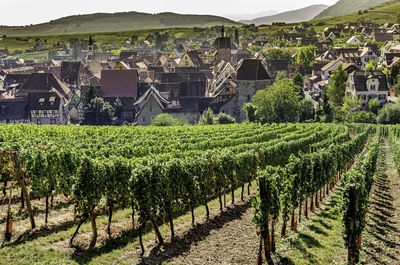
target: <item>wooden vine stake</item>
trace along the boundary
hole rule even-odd
[[[21,187],[26,204],[29,217],[30,218],[31,228],[35,230],[36,226],[31,206],[31,204],[28,192],[23,178],[23,174],[22,171],[18,157],[18,153],[14,152],[13,151],[12,156],[15,167],[15,176]]]
[[[349,202],[350,201],[349,207],[350,209],[350,213],[349,217],[350,221],[348,241],[348,264],[351,265],[357,264],[359,261],[359,251],[357,250],[359,237],[355,235],[356,223],[356,214],[355,216],[356,210],[356,188],[354,184],[350,186]]]
[[[10,195],[8,205],[7,215],[6,224],[5,241],[8,242],[11,240],[12,233],[13,219],[13,218],[11,210],[12,191],[12,187],[10,187]]]

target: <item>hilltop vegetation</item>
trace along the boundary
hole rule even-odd
[[[360,10],[363,10],[392,1],[393,0],[339,0],[337,3],[329,7],[316,16],[315,19],[317,19],[336,16],[351,13],[356,12]]]
[[[66,17],[41,24],[26,26],[0,26],[0,35],[20,36],[24,36],[28,35],[32,36],[39,35],[68,34],[95,33],[96,32],[115,32],[132,30],[164,28],[185,27],[209,27],[223,24],[227,26],[239,25],[241,24],[222,17],[207,15],[186,15],[171,13],[166,13],[152,14],[133,12],[125,12],[112,14],[102,13],[83,15],[79,15]]]

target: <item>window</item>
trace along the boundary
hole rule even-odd
[[[56,119],[50,119],[50,123],[51,125],[56,124]]]
[[[376,86],[375,85],[371,85],[370,88],[370,90],[375,91],[376,90]]]
[[[37,119],[37,125],[41,125],[42,124],[41,119]]]

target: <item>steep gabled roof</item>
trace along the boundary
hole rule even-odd
[[[263,65],[261,60],[257,59],[242,59],[238,64],[236,69],[237,73],[237,79],[240,80],[266,80],[271,79],[267,71]]]
[[[70,97],[71,93],[70,89],[62,82],[58,79],[51,73],[32,73],[27,80],[20,88],[17,93],[18,96],[28,96],[28,93],[35,92],[48,92],[52,91],[58,93],[66,99]]]
[[[79,79],[80,72],[82,67],[82,63],[79,61],[75,62],[63,61],[61,64],[61,80],[65,82],[67,82],[71,84],[77,84]]]

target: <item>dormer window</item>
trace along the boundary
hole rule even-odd
[[[371,91],[375,91],[376,90],[376,86],[375,85],[371,85],[370,88]]]

